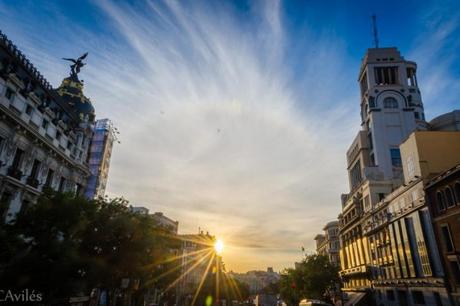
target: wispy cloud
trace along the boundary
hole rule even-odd
[[[424,98],[427,113],[433,116],[441,114],[459,106],[458,94],[460,91],[460,84],[458,80],[460,76],[460,69],[458,65],[459,59],[459,51],[460,43],[457,38],[460,32],[460,13],[458,9],[458,3],[448,1],[443,3],[436,3],[436,5],[425,7],[422,11],[419,18],[420,32],[414,42],[412,50],[408,56],[410,58],[417,59],[419,84],[422,90],[423,100]]]
[[[124,196],[134,205],[142,205],[180,220],[180,232],[196,232],[199,226],[221,237],[231,246],[224,256],[228,268],[239,271],[270,266],[280,269],[299,259],[301,245],[313,251],[313,238],[326,222],[337,217],[340,210],[339,195],[348,189],[345,166],[345,151],[359,127],[359,101],[356,80],[359,59],[349,58],[346,39],[337,34],[333,25],[313,25],[307,20],[293,32],[281,1],[250,1],[246,10],[233,4],[221,2],[154,1],[126,3],[103,0],[91,5],[91,13],[96,15],[98,29],[73,20],[58,5],[48,4],[43,9],[48,17],[42,22],[34,21],[34,2],[27,8],[13,8],[0,4],[0,24],[56,86],[69,70],[59,57],[75,56],[89,50],[88,64],[82,72],[87,94],[93,100],[98,117],[111,117],[121,131],[121,144],[114,147],[108,189],[110,196]],[[419,61],[419,77],[427,108],[435,109],[434,98],[448,88],[459,88],[448,66],[458,60],[445,55],[440,63],[433,64],[450,43],[458,23],[458,16],[447,20],[425,17],[433,22],[415,42],[413,50],[405,57]]]
[[[137,203],[163,209],[180,220],[183,231],[193,231],[202,226],[219,235],[235,246],[255,246],[273,249],[262,259],[250,249],[227,255],[226,261],[231,268],[245,269],[241,261],[251,262],[252,267],[270,264],[280,267],[295,258],[273,263],[273,253],[299,249],[301,245],[312,245],[313,229],[319,230],[325,221],[336,217],[339,210],[338,194],[345,189],[344,176],[337,175],[337,169],[342,168],[343,152],[336,149],[348,131],[335,131],[335,126],[318,117],[320,109],[323,115],[341,122],[344,127],[350,126],[348,110],[343,109],[331,99],[331,106],[318,106],[320,102],[311,100],[292,85],[294,74],[285,64],[288,35],[282,23],[282,13],[279,2],[260,2],[251,10],[254,18],[242,19],[229,8],[202,6],[186,7],[178,2],[151,2],[141,11],[104,1],[100,3],[101,8],[108,14],[127,42],[138,54],[144,65],[137,78],[141,79],[126,102],[140,115],[134,126],[123,126],[123,144],[118,150],[111,175],[111,191],[126,195]],[[315,36],[314,52],[317,58],[323,62],[321,70],[317,62],[306,59],[297,68],[309,71],[315,65],[317,78],[327,75],[327,70],[344,68],[330,40]],[[329,183],[321,187],[314,183],[319,180]],[[309,81],[305,79],[304,91],[308,92]],[[330,93],[323,91],[324,96],[331,97]]]

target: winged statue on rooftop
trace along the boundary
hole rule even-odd
[[[69,61],[73,63],[74,64],[70,65],[71,69],[71,76],[77,76],[80,71],[80,68],[84,66],[87,63],[83,63],[83,60],[87,57],[88,53],[87,51],[85,54],[76,59],[68,58],[62,58],[65,60]]]

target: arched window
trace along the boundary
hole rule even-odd
[[[455,190],[456,201],[459,205],[460,203],[460,183],[458,182],[455,183],[454,191]]]
[[[452,189],[449,187],[448,186],[445,190],[447,206],[449,208],[455,205],[454,199],[453,196]]]
[[[383,102],[384,106],[384,108],[391,109],[399,108],[398,107],[398,103],[396,99],[392,97],[386,97]]]
[[[444,194],[438,191],[436,196],[437,198],[437,203],[438,211],[441,211],[445,210],[446,207],[445,206]]]

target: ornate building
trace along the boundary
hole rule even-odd
[[[429,181],[426,187],[426,191],[430,210],[433,216],[434,231],[438,242],[438,246],[443,264],[445,268],[446,276],[449,288],[455,305],[460,305],[460,235],[457,235],[460,231],[460,163],[435,177]]]
[[[439,258],[425,199],[424,188],[427,179],[455,164],[455,158],[444,164],[437,163],[442,160],[440,151],[428,156],[431,149],[425,144],[427,138],[446,150],[454,149],[441,128],[437,118],[428,124],[425,120],[424,111],[416,76],[416,63],[404,59],[396,48],[376,48],[368,50],[363,60],[359,75],[361,94],[361,129],[347,152],[347,166],[350,188],[350,193],[342,195],[342,212],[339,216],[341,246],[340,251],[341,269],[340,274],[343,281],[343,290],[349,293],[351,304],[414,305],[419,304],[450,305],[443,277],[443,271]],[[416,177],[413,173],[418,168],[424,168]]]
[[[340,266],[339,255],[340,244],[339,239],[339,225],[338,221],[332,221],[327,223],[323,229],[324,234],[319,234],[315,236],[316,246],[316,254],[328,256],[330,262],[336,266]]]
[[[55,90],[30,62],[6,36],[0,32],[0,186],[1,218],[12,218],[21,208],[34,202],[43,189],[47,187],[64,192],[83,193],[90,173],[86,162],[91,139],[93,135],[94,109],[90,101],[83,93],[83,83],[77,77],[84,57],[73,61],[71,76],[64,79],[60,87]]]

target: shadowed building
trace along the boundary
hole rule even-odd
[[[191,305],[200,284],[204,280],[209,281],[209,278],[222,277],[222,273],[224,272],[224,267],[221,256],[216,253],[214,249],[215,237],[207,233],[201,232],[197,234],[177,235],[182,242],[181,255],[181,278],[176,288],[177,305]]]
[[[83,94],[83,82],[78,79],[78,72],[86,55],[76,60],[71,75],[63,80],[60,88],[54,89],[30,62],[5,35],[0,32],[0,196],[0,217],[13,218],[18,211],[35,201],[45,187],[64,192],[71,192],[83,195],[90,172],[86,162],[90,142],[93,135],[93,128],[95,116],[91,101]]]
[[[172,233],[177,235],[178,234],[178,230],[179,222],[175,221],[170,218],[166,216],[161,212],[156,212],[152,214],[149,213],[149,209],[145,207],[135,206],[136,207],[130,206],[130,211],[138,214],[147,215],[151,217],[156,222],[158,226]]]
[[[460,217],[460,163],[437,176],[427,183],[425,188],[429,204],[429,207],[433,217],[434,230],[438,243],[438,247],[445,270],[450,291],[455,305],[460,305],[460,260],[459,256],[460,252]]]
[[[316,246],[316,253],[320,255],[324,255],[328,257],[331,263],[336,266],[340,266],[339,253],[340,246],[339,237],[339,225],[338,221],[332,221],[327,223],[323,229],[324,234],[319,234],[315,236]]]

